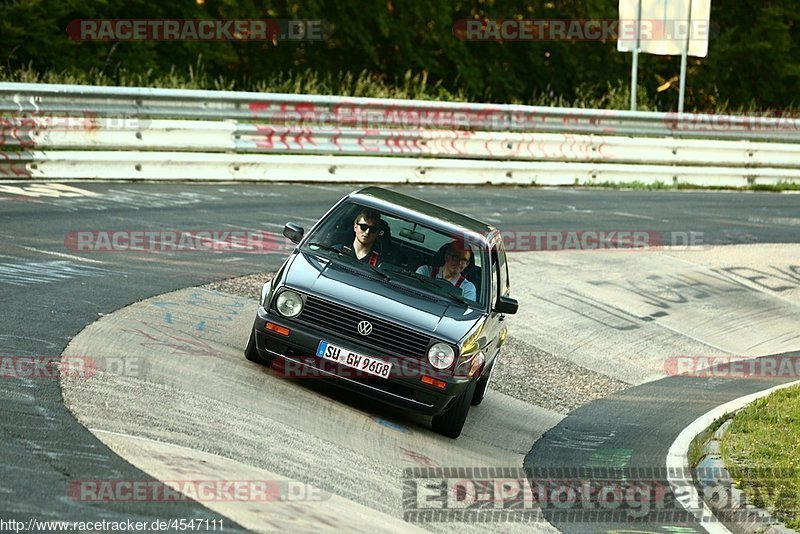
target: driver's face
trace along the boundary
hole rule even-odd
[[[380,226],[378,221],[367,219],[361,217],[354,225],[354,227],[356,238],[362,245],[371,246],[379,235],[380,231]]]

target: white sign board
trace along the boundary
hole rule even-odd
[[[702,57],[707,56],[710,27],[710,10],[711,0],[619,0],[620,28],[617,49],[621,52],[632,52],[636,45],[636,19],[641,18],[641,31],[639,45],[640,52],[662,55],[682,55],[689,35],[688,55]],[[636,16],[641,1],[641,17]],[[691,14],[688,12],[691,3]]]

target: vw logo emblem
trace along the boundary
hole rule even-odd
[[[363,336],[366,336],[371,334],[373,327],[371,323],[367,321],[362,321],[357,324],[358,333]]]

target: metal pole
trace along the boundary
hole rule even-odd
[[[631,111],[636,111],[637,107],[637,93],[638,71],[638,59],[641,35],[641,12],[642,0],[638,0],[636,20],[636,39],[635,46],[633,50],[632,61],[631,88],[631,94],[630,107]]]
[[[685,46],[682,52],[681,59],[680,88],[679,93],[678,112],[679,114],[684,112],[684,101],[688,55],[692,30],[692,0],[689,0],[688,24],[686,40],[685,41]]]

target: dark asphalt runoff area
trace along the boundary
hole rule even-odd
[[[660,527],[679,528],[681,532],[705,532],[693,517],[678,504],[676,498],[685,493],[686,487],[670,488],[665,460],[669,449],[680,431],[702,415],[731,400],[795,380],[791,377],[746,379],[738,378],[672,376],[656,381],[635,386],[578,408],[540,438],[525,457],[524,466],[534,487],[543,480],[607,480],[609,487],[637,488],[631,495],[647,495],[645,502],[626,502],[622,499],[618,506],[610,505],[604,510],[598,505],[564,514],[555,503],[543,508],[545,517],[562,532],[576,533],[587,532],[586,523],[592,523],[600,531],[619,531],[632,528],[638,521],[652,530],[654,521]],[[692,480],[692,475],[688,472],[673,473],[673,478]],[[800,351],[779,355],[794,359],[800,357]],[[719,365],[716,372],[724,374],[729,365]],[[637,518],[643,511],[647,512],[642,519]],[[573,482],[571,486],[576,490],[580,487]]]
[[[282,260],[282,254],[183,252],[80,252],[70,247],[69,234],[78,231],[217,230],[251,229],[278,234],[287,220],[309,227],[337,200],[358,185],[70,183],[80,191],[13,183],[0,186],[0,356],[8,360],[28,356],[58,359],[72,337],[98,318],[134,302],[173,290],[255,272],[276,270]],[[722,192],[617,191],[590,189],[547,189],[492,187],[432,187],[406,186],[392,188],[435,202],[510,230],[639,230],[679,236],[696,235],[706,244],[800,243],[800,196],[789,194]],[[72,499],[67,491],[71,482],[108,479],[151,480],[148,476],[118,457],[77,422],[63,405],[57,378],[11,378],[0,378],[0,518],[7,520],[141,520],[195,518],[222,520],[220,516],[193,502],[150,502],[90,503]],[[533,447],[525,466],[565,467],[586,465],[596,451],[564,448],[564,437],[577,433],[613,435],[601,441],[604,449],[635,448],[630,465],[661,466],[669,445],[684,425],[720,403],[765,387],[764,381],[700,384],[676,377],[633,388],[577,409]],[[684,391],[705,391],[701,398],[686,398]],[[675,399],[670,404],[656,405],[647,399]],[[225,531],[237,530],[226,518]]]

